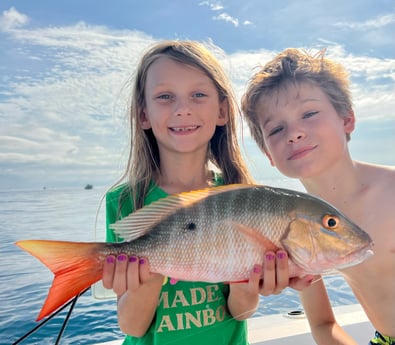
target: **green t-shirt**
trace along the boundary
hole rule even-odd
[[[211,283],[178,281],[174,284],[170,284],[170,279],[166,279],[161,291],[159,302],[155,316],[150,327],[144,336],[140,338],[126,336],[123,345],[143,345],[164,344],[175,345],[188,344],[243,345],[248,344],[247,333],[247,321],[236,321],[227,310],[227,300],[229,293],[229,285],[221,283]],[[119,197],[126,186],[125,184],[112,189],[106,196],[106,215],[107,227],[106,238],[108,242],[117,242],[121,241],[108,226],[111,224],[134,211],[132,199],[125,199],[120,210],[119,205]],[[168,195],[164,190],[153,184],[144,201],[144,206]],[[215,175],[215,185],[223,184],[221,176]]]

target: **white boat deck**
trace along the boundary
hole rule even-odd
[[[314,345],[315,343],[311,335],[307,319],[304,317],[289,317],[278,314],[252,318],[248,319],[248,325],[249,341],[251,345],[292,345],[297,344],[310,345]],[[335,316],[337,320],[352,337],[356,340],[358,344],[367,344],[370,339],[374,336],[374,329],[368,320],[364,312],[359,304],[334,307]],[[96,345],[120,345],[123,340],[117,340],[99,344]]]

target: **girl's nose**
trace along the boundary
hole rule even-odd
[[[178,100],[180,101],[176,102],[175,113],[176,116],[180,116],[191,115],[191,108],[189,103],[188,100]]]

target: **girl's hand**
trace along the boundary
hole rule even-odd
[[[259,283],[259,293],[264,296],[268,296],[274,294],[280,294],[287,286],[297,290],[302,290],[310,285],[314,277],[313,275],[307,275],[301,278],[297,277],[289,278],[288,260],[288,256],[286,251],[280,249],[275,253],[270,251],[265,253],[263,281],[262,279]],[[257,277],[254,278],[256,282]]]
[[[127,290],[133,291],[137,291],[141,286],[153,281],[159,280],[163,281],[163,276],[159,274],[151,273],[150,270],[148,259],[144,258],[139,258],[136,256],[131,256],[129,257],[125,254],[119,254],[117,257],[113,255],[107,256],[104,264],[102,281],[105,288],[114,290],[118,297],[122,296]]]

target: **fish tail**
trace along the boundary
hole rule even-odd
[[[45,302],[36,320],[38,321],[49,315],[67,302],[72,298],[102,278],[104,256],[100,254],[100,250],[105,246],[105,243],[89,243],[43,240],[27,240],[14,243],[19,247],[37,258],[53,272],[55,276],[49,291]]]

